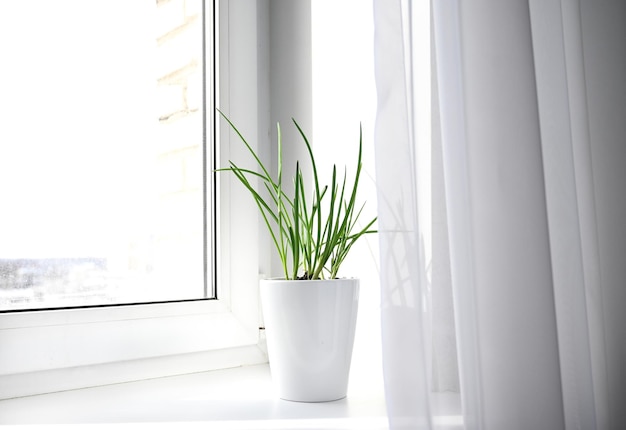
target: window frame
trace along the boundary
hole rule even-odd
[[[258,217],[252,203],[229,175],[216,175],[214,179],[217,202],[215,229],[216,299],[185,302],[127,305],[94,308],[30,311],[0,314],[0,399],[194,372],[266,362],[259,330],[258,274],[260,241]],[[258,104],[235,94],[243,87],[258,95],[261,62],[257,61],[258,53],[266,44],[258,43],[257,25],[258,15],[256,2],[243,4],[216,0],[206,2],[215,8],[214,20],[206,20],[207,43],[214,43],[219,56],[211,67],[219,86],[206,95],[226,113],[243,119],[242,129],[251,129],[258,133]],[[208,166],[214,155],[221,165],[237,150],[230,147],[231,133],[220,126],[211,102],[207,102],[205,108],[207,130],[215,130],[215,155],[207,148]]]

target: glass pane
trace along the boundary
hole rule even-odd
[[[151,0],[111,0],[104,2],[77,0],[15,0],[0,2],[0,140],[0,310],[61,307],[205,298],[204,243],[202,68],[202,0],[171,1]]]

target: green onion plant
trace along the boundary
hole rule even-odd
[[[216,170],[231,172],[251,194],[268,229],[281,263],[285,279],[315,280],[336,278],[341,265],[357,240],[367,234],[377,232],[373,228],[376,217],[363,224],[358,222],[365,204],[357,206],[357,193],[362,167],[362,128],[360,132],[356,174],[351,188],[347,187],[347,174],[344,170],[343,178],[338,178],[336,165],[333,166],[330,184],[322,185],[319,180],[317,166],[311,144],[299,124],[293,118],[292,120],[306,146],[311,164],[313,184],[312,196],[308,197],[303,174],[300,163],[296,161],[296,168],[293,180],[293,195],[286,195],[284,189],[281,126],[277,123],[277,140],[278,148],[277,171],[274,177],[242,134],[228,117],[218,110],[249,151],[257,165],[258,171],[241,167],[231,160],[229,166]],[[259,184],[268,192],[264,197],[257,189],[255,179],[260,180]]]

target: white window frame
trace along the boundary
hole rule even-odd
[[[259,344],[258,274],[260,241],[258,216],[253,202],[228,174],[217,177],[219,201],[217,243],[217,300],[94,308],[36,311],[0,314],[0,399],[223,368],[264,362],[268,359]],[[261,71],[258,51],[268,44],[259,43],[257,2],[238,2],[216,1],[216,14],[219,25],[219,88],[216,97],[221,109],[237,120],[242,130],[252,130],[260,138],[258,93]],[[213,112],[207,112],[207,123],[216,126],[220,139],[218,159],[222,166],[240,145],[229,146],[230,133],[219,126]],[[255,139],[262,144],[267,140]]]

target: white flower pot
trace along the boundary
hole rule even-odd
[[[260,286],[268,350],[272,379],[280,397],[286,400],[306,402],[320,402],[337,400],[346,397],[355,330],[358,305],[359,283],[357,279],[290,281],[282,280],[262,280]]]

